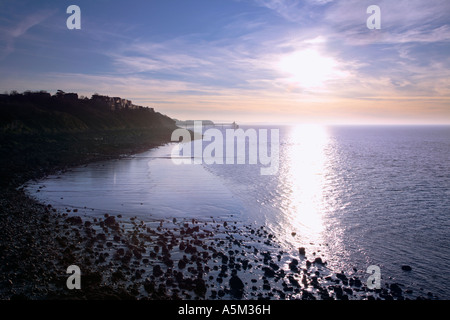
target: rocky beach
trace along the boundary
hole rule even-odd
[[[3,209],[0,221],[2,232],[0,238],[1,248],[0,298],[4,300],[12,299],[81,299],[85,300],[138,299],[142,300],[215,299],[332,300],[402,300],[414,297],[413,292],[406,290],[401,284],[382,281],[382,289],[375,290],[367,289],[366,279],[355,274],[334,273],[327,268],[327,263],[315,252],[305,252],[304,248],[299,248],[298,257],[294,258],[282,251],[277,243],[276,235],[271,234],[262,226],[241,225],[231,217],[223,222],[212,219],[205,221],[172,219],[144,222],[134,218],[125,219],[120,215],[104,215],[101,219],[77,215],[76,209],[59,212],[50,205],[37,203],[19,189],[9,193],[2,193],[1,205]],[[81,268],[81,290],[69,290],[66,286],[66,268],[72,264]],[[414,299],[434,299],[432,293],[424,294]]]

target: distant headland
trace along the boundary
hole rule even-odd
[[[0,132],[7,133],[46,133],[69,132],[83,132],[89,130],[153,128],[160,127],[166,127],[175,128],[175,121],[169,117],[156,112],[153,107],[145,107],[133,104],[131,100],[121,98],[95,94],[90,98],[80,96],[76,93],[66,93],[59,90],[53,95],[45,91],[26,91],[22,93],[13,92],[0,95]]]
[[[177,127],[178,126],[194,126],[194,122],[197,121],[202,121],[202,125],[206,126],[211,125],[209,126],[214,126],[214,122],[210,120],[179,120],[175,119]]]
[[[231,123],[223,123],[225,122],[216,123],[210,120],[181,120],[173,119],[176,121],[176,125],[178,126],[187,128],[188,127],[194,127],[196,122],[198,123],[200,121],[203,127],[214,127],[216,126],[221,127],[228,126],[232,128],[233,129],[239,129],[239,126],[235,121]]]

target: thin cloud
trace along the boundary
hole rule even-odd
[[[0,30],[0,37],[4,40],[6,44],[4,49],[0,54],[0,60],[3,59],[10,54],[14,52],[14,43],[17,38],[21,37],[27,33],[30,29],[46,20],[56,12],[56,10],[44,10],[32,14],[27,16],[15,25],[16,26],[6,27]]]

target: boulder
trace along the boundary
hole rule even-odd
[[[115,225],[116,224],[115,217],[113,216],[108,216],[105,220],[104,222],[106,226],[107,225],[109,227],[111,227]]]
[[[155,265],[153,268],[153,274],[155,277],[159,277],[163,275],[163,272],[160,266],[159,265]]]
[[[412,267],[408,265],[402,265],[401,269],[404,271],[412,271]]]
[[[178,265],[179,269],[184,269],[186,266],[186,262],[183,260],[179,260]]]
[[[244,284],[240,278],[236,275],[232,275],[229,281],[229,285],[231,290],[231,292],[230,292],[232,296],[239,299],[243,297],[242,296],[244,291]]]
[[[273,278],[275,276],[275,272],[272,268],[268,267],[263,267],[262,270],[264,271],[264,275],[267,277]]]
[[[325,261],[324,263],[320,257],[317,257],[316,259],[315,257],[314,264],[324,265],[325,263]]]
[[[70,217],[66,219],[67,222],[73,225],[80,225],[82,224],[82,220],[81,217],[75,216],[74,217]]]

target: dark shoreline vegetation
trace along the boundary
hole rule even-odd
[[[43,92],[6,95],[0,96],[0,146],[1,156],[0,213],[0,299],[31,299],[35,300],[60,299],[283,299],[329,300],[365,299],[402,300],[410,294],[401,284],[383,282],[380,290],[368,290],[364,279],[353,274],[333,273],[318,255],[300,250],[297,258],[291,257],[280,249],[275,236],[266,231],[263,226],[238,226],[231,216],[229,221],[168,219],[163,221],[141,221],[106,214],[101,218],[81,217],[72,209],[61,212],[46,204],[40,204],[25,194],[21,186],[28,180],[41,178],[48,174],[94,161],[111,159],[145,150],[169,142],[171,133],[176,127],[173,120],[150,109],[132,105],[128,100],[111,100],[103,98],[79,99],[72,94],[59,93],[53,97]],[[66,268],[74,264],[81,268],[81,290],[68,290]],[[436,298],[430,293],[415,298]]]

